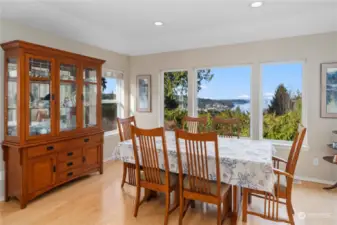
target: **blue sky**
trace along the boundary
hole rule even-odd
[[[107,84],[107,88],[102,92],[106,94],[111,94],[113,90],[113,93],[116,93],[116,79],[112,78],[106,78]]]
[[[211,82],[202,84],[202,89],[198,92],[198,97],[204,98],[221,99],[236,99],[241,98],[246,99],[250,99],[250,88],[251,66],[242,66],[240,67],[218,68],[212,68],[212,73],[215,74]],[[285,64],[264,64],[261,70],[262,76],[263,94],[265,98],[271,98],[273,95],[278,85],[282,83],[290,90],[294,92],[298,90],[302,91],[302,64],[298,63],[289,63]]]

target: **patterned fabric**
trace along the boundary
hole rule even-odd
[[[224,138],[218,137],[219,153],[221,182],[242,187],[269,192],[273,193],[274,184],[276,181],[273,171],[272,157],[276,150],[270,141],[262,140],[236,139]],[[119,143],[116,147],[112,157],[115,159],[130,163],[135,163],[132,140]],[[176,151],[175,134],[171,131],[166,131],[166,137],[170,171],[171,172],[178,173],[177,153]],[[216,180],[216,174],[214,144],[212,143],[207,143],[209,176],[210,180]],[[164,170],[164,160],[161,140],[156,140],[159,157],[160,168]],[[184,143],[181,139],[181,149],[184,174],[187,174],[187,167],[185,162],[186,160]]]

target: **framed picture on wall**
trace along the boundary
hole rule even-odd
[[[136,98],[137,110],[139,112],[151,112],[151,75],[138,75],[137,78],[137,94]]]
[[[322,63],[321,66],[321,117],[326,118],[337,118],[337,63]]]

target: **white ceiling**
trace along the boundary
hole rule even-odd
[[[337,0],[264,0],[265,6],[253,9],[249,6],[252,0],[0,0],[1,17],[51,32],[61,36],[86,43],[106,49],[130,55],[138,55],[204,47],[294,36],[326,32],[337,31]],[[156,21],[164,21],[164,27],[157,27],[152,24]]]

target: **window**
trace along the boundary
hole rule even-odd
[[[240,136],[250,137],[250,86],[251,66],[242,66],[240,67],[222,68],[200,69],[196,71],[197,79],[197,92],[198,106],[197,110],[199,118],[206,116],[208,119],[208,127],[211,128],[211,118],[215,116],[225,118],[223,119],[232,118],[239,118],[241,123],[241,129]]]
[[[122,115],[123,106],[122,102],[123,96],[122,97],[123,91],[123,74],[120,72],[112,71],[108,71],[103,74],[102,81],[102,126],[104,131],[110,131],[117,130],[117,117]]]
[[[294,139],[299,123],[301,123],[302,115],[302,63],[285,63],[281,64],[263,64],[262,67],[263,101],[263,138],[268,139],[290,141]]]
[[[188,71],[171,71],[169,72],[164,72],[164,119],[165,123],[168,128],[173,124],[169,124],[174,121],[178,127],[182,126],[182,118],[188,114]]]

